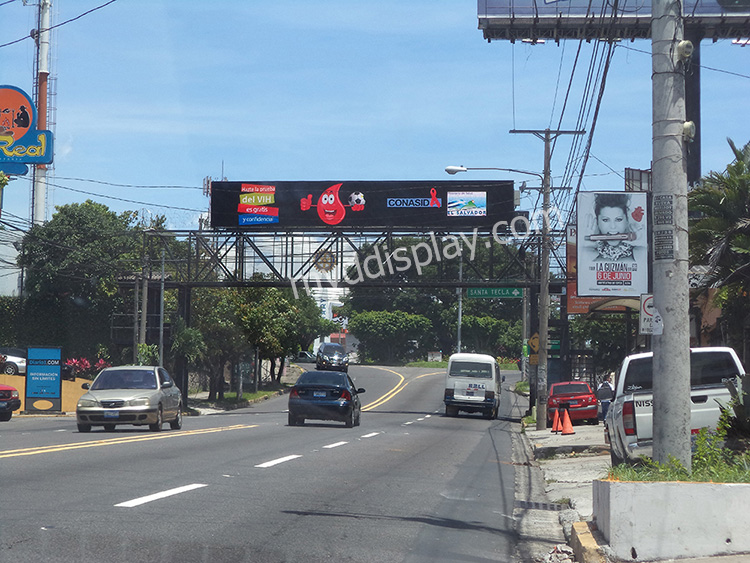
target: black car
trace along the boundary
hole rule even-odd
[[[360,425],[361,405],[358,394],[366,392],[363,388],[356,388],[348,375],[344,373],[333,373],[329,371],[309,371],[303,373],[292,388],[289,395],[289,412],[288,419],[290,427],[304,424],[305,419],[328,420],[343,422],[350,428]]]
[[[318,349],[316,357],[316,369],[321,370],[334,370],[348,372],[349,359],[342,345],[337,343],[322,343]]]

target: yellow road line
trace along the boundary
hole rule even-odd
[[[379,369],[390,372],[398,376],[400,379],[396,386],[389,391],[384,395],[372,402],[362,407],[362,411],[370,411],[387,402],[404,389],[409,383],[402,374],[387,368],[381,368],[379,367],[374,369]],[[418,376],[414,379],[419,379],[423,377],[439,374],[443,372],[432,372]],[[366,367],[372,367],[371,365]]]
[[[87,442],[30,448],[12,450],[0,453],[0,459],[25,456],[103,446],[108,446],[163,439],[219,432],[231,430],[254,428],[259,425],[235,425],[226,427],[195,430],[179,432],[174,432],[123,437]]]

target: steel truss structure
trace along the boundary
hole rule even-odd
[[[159,280],[159,264],[163,255],[167,271],[165,282],[166,287],[291,287],[308,290],[313,287],[485,287],[539,287],[538,256],[541,240],[540,234],[511,238],[509,233],[471,232],[397,232],[389,230],[374,232],[261,232],[203,230],[199,231],[145,231],[143,242],[144,269],[135,275]],[[564,231],[553,231],[550,238],[553,276],[562,284],[565,278]],[[133,285],[133,276],[120,280],[125,285]],[[429,276],[416,274],[431,266]],[[456,240],[461,241],[461,257],[456,250]]]

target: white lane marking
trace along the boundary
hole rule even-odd
[[[325,449],[329,449],[341,446],[346,444],[349,442],[343,441],[342,441],[334,443],[322,447]]]
[[[413,421],[408,421],[410,422],[405,422],[404,425],[409,425],[413,424]]]
[[[374,432],[361,436],[361,438],[368,438],[376,436],[380,434],[380,432]]]
[[[255,465],[256,468],[268,468],[276,465],[282,463],[298,458],[303,457],[300,455],[290,455],[278,459],[266,462],[261,464]]]
[[[164,498],[207,486],[207,484],[197,484],[197,483],[149,495],[114,505],[116,507],[133,507]]]

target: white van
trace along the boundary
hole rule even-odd
[[[499,365],[493,356],[482,354],[458,353],[450,356],[446,376],[444,399],[446,410],[446,416],[456,416],[459,411],[472,412],[482,412],[486,418],[493,419],[497,417],[501,391],[501,383],[504,378],[500,374]]]

